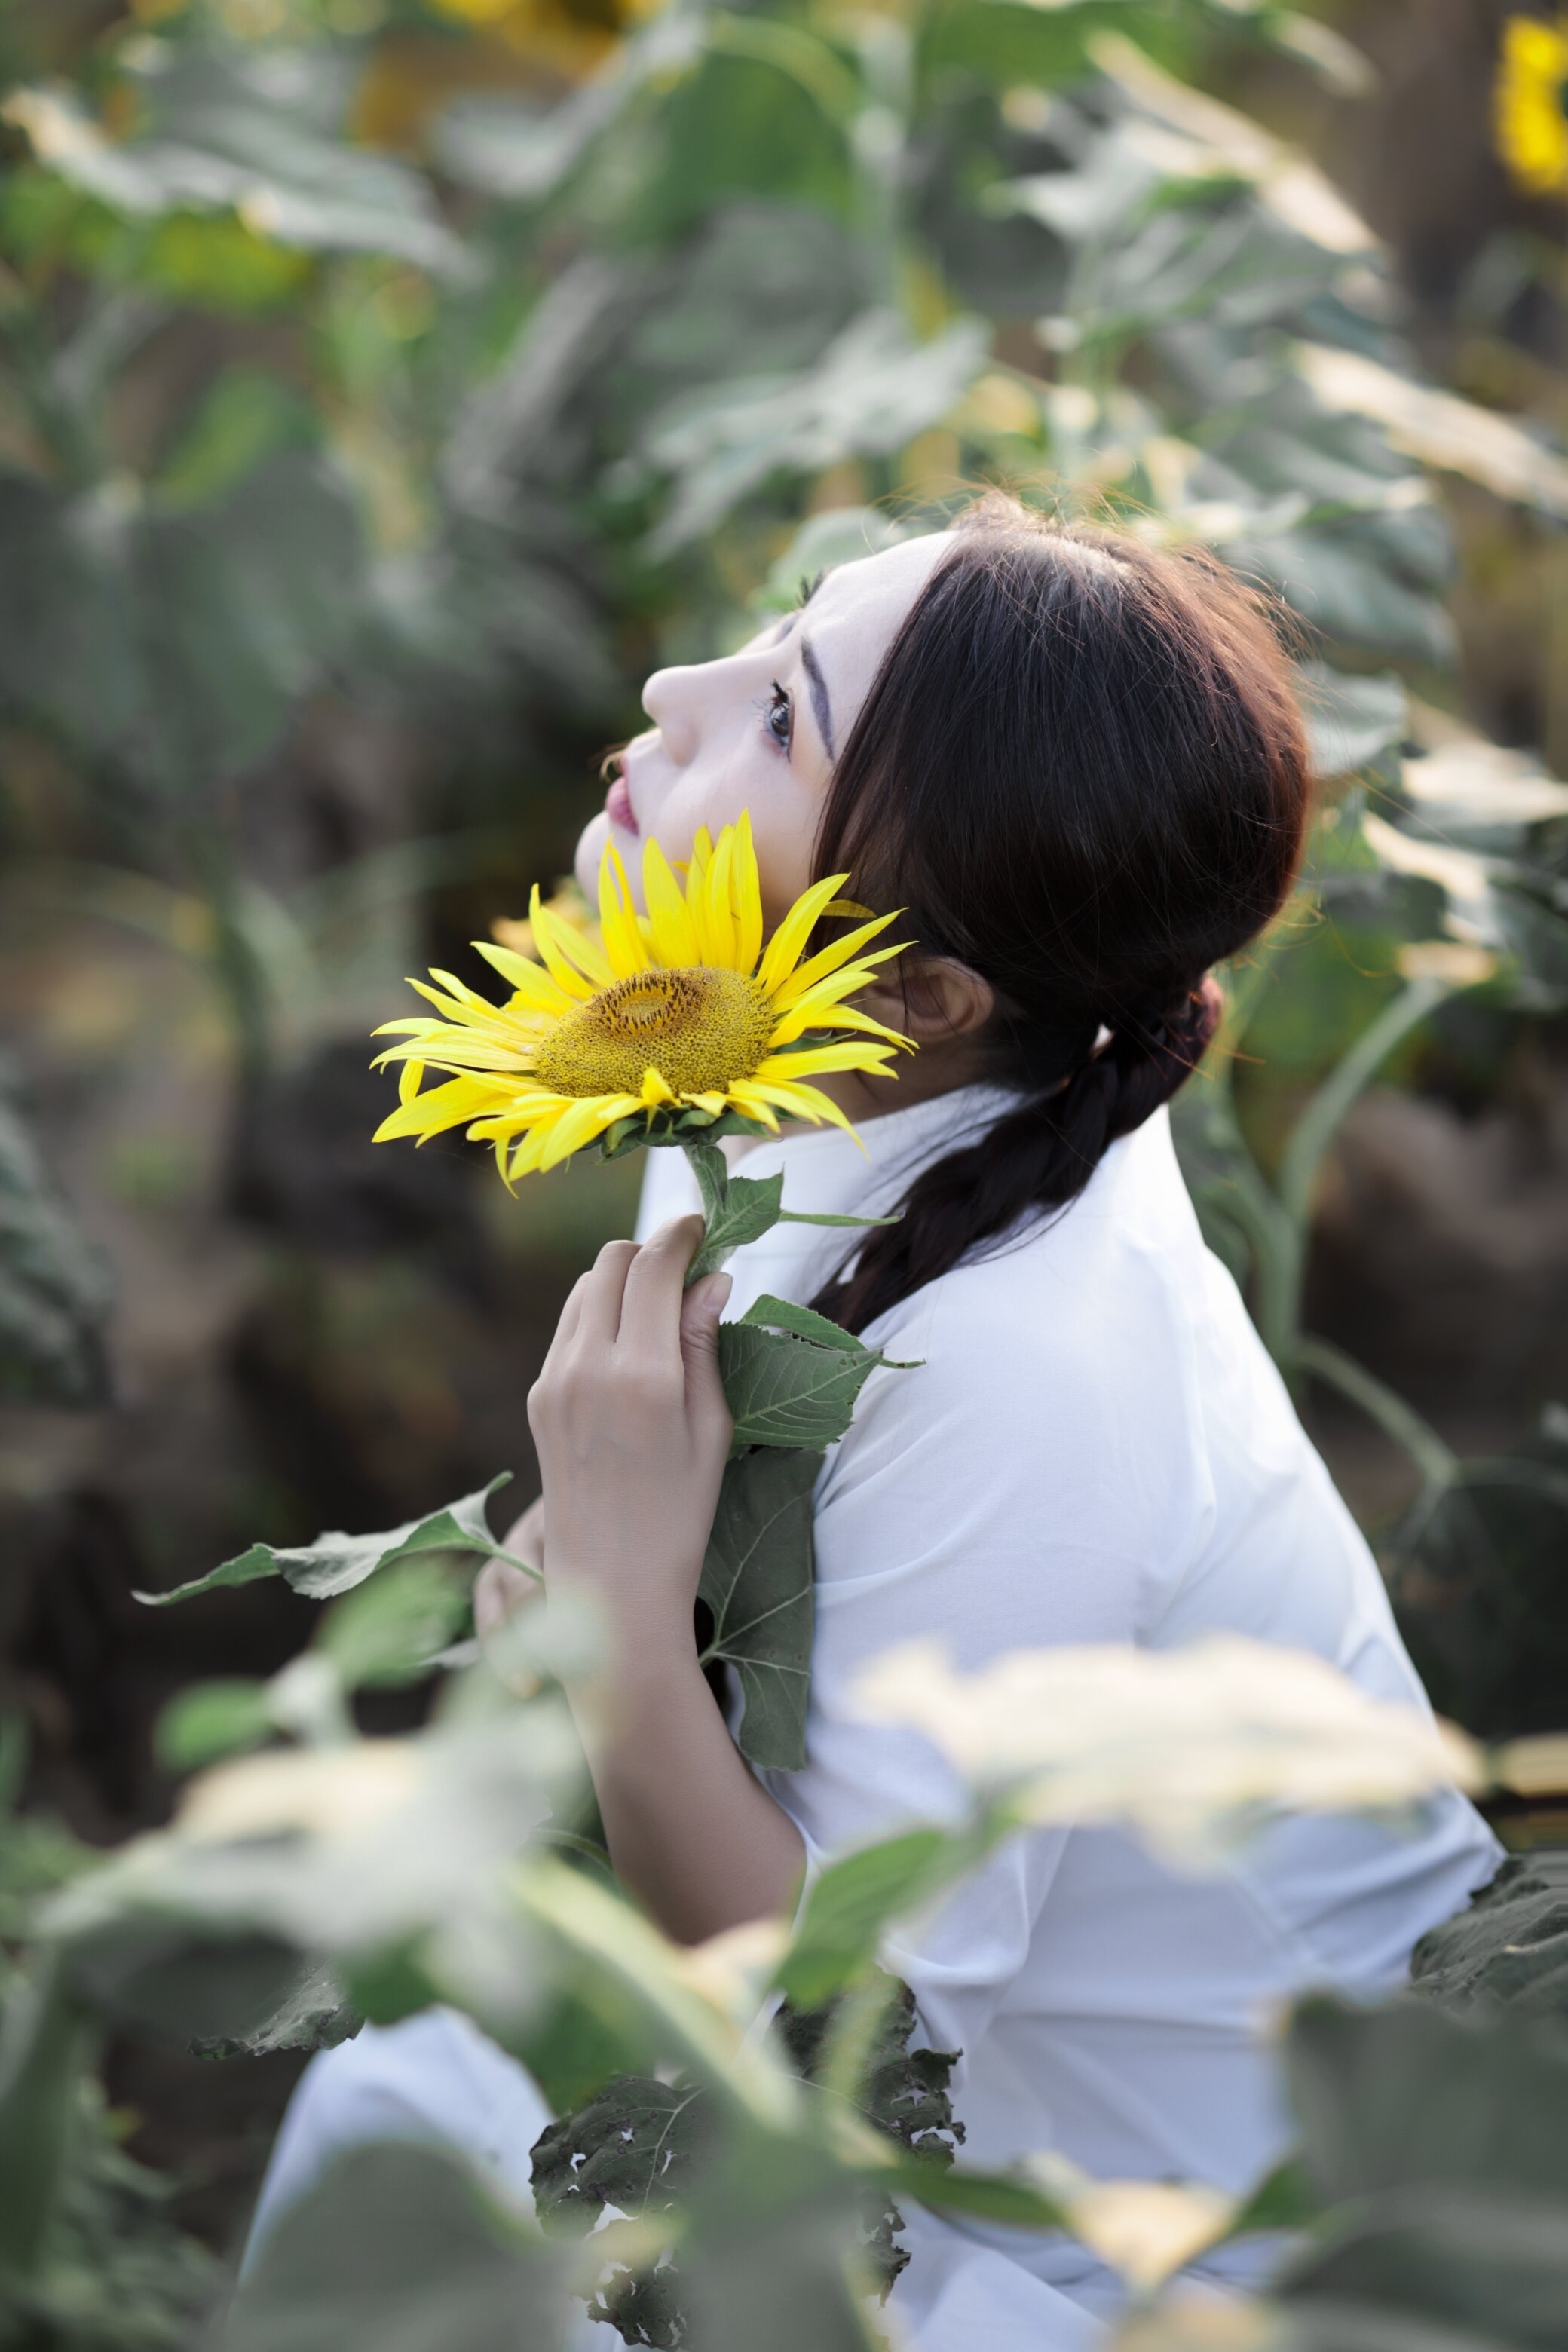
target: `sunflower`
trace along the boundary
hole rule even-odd
[[[845,875],[816,882],[791,908],[764,947],[760,878],[747,815],[712,839],[700,831],[682,886],[656,841],[647,843],[642,866],[646,916],[637,916],[618,851],[608,844],[600,867],[598,927],[564,920],[532,891],[528,932],[538,963],[501,942],[473,943],[514,991],[499,1007],[443,971],[413,984],[435,1009],[432,1015],[386,1024],[376,1034],[397,1036],[377,1065],[401,1063],[400,1103],[375,1136],[426,1138],[458,1126],[493,1146],[505,1180],[552,1166],[597,1139],[608,1151],[640,1143],[692,1143],[737,1128],[777,1133],[780,1116],[852,1129],[838,1107],[810,1079],[847,1070],[892,1076],[886,1065],[909,1041],[847,1003],[900,948],[871,945],[896,917],[872,918],[802,961],[813,929],[827,914],[866,912],[837,898]],[[444,1081],[426,1088],[426,1070]]]
[[[1498,151],[1516,182],[1531,195],[1568,195],[1568,15],[1551,24],[1535,17],[1515,16],[1507,20],[1494,99]]]

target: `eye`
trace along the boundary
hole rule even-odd
[[[787,752],[793,738],[793,707],[791,696],[774,680],[765,707],[764,726],[776,743]]]

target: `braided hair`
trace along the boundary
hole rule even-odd
[[[1079,1196],[1107,1149],[1172,1097],[1205,1054],[1222,1008],[1209,966],[1240,950],[1280,908],[1297,869],[1310,798],[1306,741],[1286,659],[1259,599],[1206,555],[1164,551],[1138,538],[1046,520],[995,494],[969,511],[889,650],[835,770],[816,847],[818,872],[849,871],[856,898],[906,909],[912,955],[947,955],[989,982],[996,1007],[981,1037],[984,1076],[1016,1093],[1017,1104],[979,1139],[922,1170],[904,1197],[900,1223],[872,1231],[817,1297],[816,1307],[858,1331],[944,1272]]]

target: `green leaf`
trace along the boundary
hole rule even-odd
[[[784,614],[795,608],[805,588],[809,587],[820,572],[879,552],[900,541],[907,534],[899,522],[873,507],[850,507],[827,509],[806,518],[783,555],[771,566],[763,585],[750,601],[759,612]]]
[[[1011,1825],[1005,1810],[997,1807],[959,1831],[922,1827],[829,1862],[812,1885],[774,1981],[791,2001],[807,2008],[818,2005],[862,1975],[874,1960],[882,1932],[975,1865]]]
[[[542,2228],[576,2237],[588,2235],[606,2203],[629,2215],[674,2206],[702,2146],[704,2120],[712,2126],[711,2097],[689,2081],[667,2084],[652,2078],[621,2075],[607,2084],[599,2097],[550,2126],[533,2150],[532,2179],[537,2210]]]
[[[1325,779],[1361,772],[1404,740],[1409,730],[1408,698],[1402,680],[1391,671],[1363,677],[1334,671],[1322,662],[1309,661],[1299,664],[1303,713],[1308,728],[1315,774]]]
[[[816,1451],[762,1451],[743,1454],[728,1463],[701,1573],[698,1597],[711,1613],[713,1631],[704,1655],[728,1663],[739,1679],[744,1706],[735,1738],[743,1754],[757,1767],[798,1770],[805,1761],[804,1736],[814,1618],[813,1491],[823,1456]]]
[[[1311,2183],[1336,2203],[1423,2184],[1470,2185],[1561,2197],[1568,2187],[1568,2042],[1540,2023],[1512,2017],[1458,2020],[1408,1996],[1370,2011],[1313,1998],[1296,2010],[1284,2055],[1290,2097],[1302,2128],[1302,2162]]]
[[[1311,2225],[1322,2211],[1322,2202],[1307,2179],[1299,2158],[1292,2154],[1269,2169],[1237,2208],[1223,2235],[1226,2240],[1254,2233],[1302,2230]]]
[[[689,396],[648,426],[644,444],[649,466],[672,478],[673,493],[664,520],[650,541],[650,551],[667,555],[713,528],[734,506],[776,474],[814,474],[848,456],[887,456],[948,412],[981,370],[988,338],[979,320],[955,317],[930,342],[917,343],[898,314],[873,309],[849,322],[812,366],[793,375],[742,379]]]
[[[790,1333],[821,1346],[852,1355],[870,1352],[862,1340],[818,1312],[764,1293],[738,1319],[739,1325],[769,1328]]]
[[[424,1676],[468,1617],[470,1602],[468,1579],[456,1576],[438,1559],[415,1555],[396,1562],[337,1602],[322,1621],[311,1647],[331,1660],[345,1689],[395,1686]]]
[[[159,1763],[168,1771],[182,1774],[261,1745],[275,1730],[267,1684],[254,1677],[222,1677],[189,1685],[169,1701],[159,1717],[155,1732],[155,1747]]]
[[[0,1059],[0,1399],[68,1407],[105,1402],[110,1384],[102,1333],[110,1294],[106,1269],[98,1251],[89,1243],[44,1168],[18,1103],[19,1075],[7,1058]]]
[[[195,2056],[220,2058],[265,2055],[280,2050],[311,2053],[336,2046],[358,2032],[362,2019],[333,1970],[326,1965],[311,1963],[302,1969],[284,1997],[268,2014],[242,2031],[198,2036],[190,2044]]]
[[[1556,1848],[1511,1856],[1463,1912],[1425,1935],[1415,1948],[1410,1965],[1414,1990],[1448,2011],[1510,2009],[1523,2014],[1550,2014],[1568,2021],[1568,1849]]]
[[[966,2135],[954,2116],[948,2086],[959,2053],[910,2045],[916,2030],[916,2003],[910,1987],[879,1971],[871,1991],[879,2003],[874,2032],[864,2042],[858,2039],[858,2020],[851,2020],[850,2032],[857,2036],[858,2062],[854,2102],[867,2123],[920,2160],[921,2184],[952,2163],[955,2147]],[[836,2041],[846,2003],[837,2000],[807,2010],[784,2004],[773,2026],[794,2067],[806,2081],[831,2084],[835,2072]],[[865,2200],[861,2251],[884,2297],[910,2262],[909,2252],[897,2242],[904,2217],[887,2193],[871,2190]]]
[[[163,1594],[135,1593],[148,1606],[165,1606],[222,1587],[241,1585],[279,1574],[298,1592],[310,1599],[326,1599],[349,1591],[390,1562],[420,1552],[452,1550],[492,1555],[500,1549],[488,1528],[485,1507],[490,1495],[510,1482],[510,1473],[501,1473],[483,1488],[415,1521],[382,1534],[360,1536],[328,1530],[307,1547],[279,1549],[259,1542],[199,1578]]]
[[[447,2352],[556,2352],[567,2340],[567,2304],[560,2261],[531,2227],[488,2195],[469,2164],[434,2148],[399,2143],[362,2147],[339,2158],[306,2195],[275,2222],[242,2286],[224,2336],[226,2352],[393,2352],[393,2347],[439,2346]]]
[[[913,2168],[899,2186],[934,2210],[963,2213],[1021,2229],[1058,2231],[1071,2229],[1068,2215],[1061,2203],[1025,2174],[977,2170],[956,2165],[947,2169],[923,2164],[917,2173]]]
[[[1527,2196],[1518,2189],[1425,2185],[1378,2197],[1369,2207],[1356,2207],[1291,2261],[1272,2284],[1287,2307],[1361,2305],[1430,2322],[1525,2352],[1556,2352],[1568,2339],[1568,2197]]]
[[[720,1157],[715,1148],[689,1149],[687,1153],[703,1185],[707,1226],[700,1247],[693,1258],[686,1278],[688,1286],[701,1276],[720,1268],[733,1250],[762,1237],[781,1221],[782,1172],[760,1181],[731,1176],[722,1192],[709,1196],[705,1162]]]
[[[861,1389],[881,1359],[875,1349],[851,1353],[740,1321],[720,1326],[720,1362],[725,1393],[734,1418],[736,1449],[747,1446],[819,1449],[841,1438],[849,1426]]]
[[[51,1958],[42,1965],[37,1983],[10,1987],[7,1990],[5,2046],[0,2053],[0,2273],[30,2280],[41,2263],[69,2158],[79,2102],[79,2085],[87,2063],[91,2039],[89,2023],[72,1995],[64,1969]]]

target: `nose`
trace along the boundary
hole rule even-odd
[[[668,756],[678,765],[687,765],[695,755],[699,740],[698,711],[702,668],[693,666],[663,667],[646,681],[642,697],[644,710],[658,730]]]

